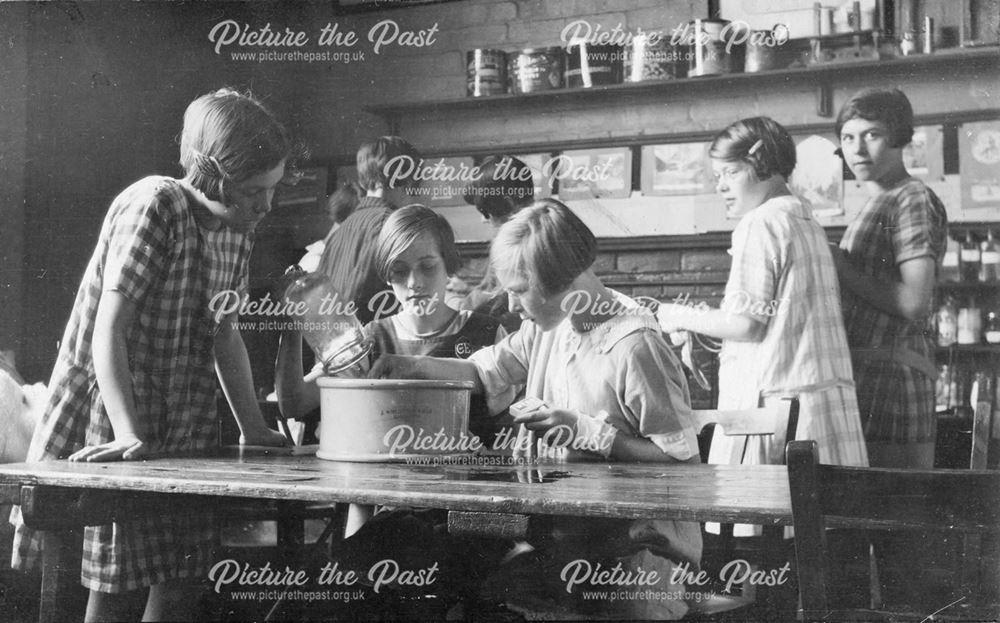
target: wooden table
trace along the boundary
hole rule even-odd
[[[529,466],[466,464],[417,465],[402,463],[356,463],[325,461],[312,456],[291,456],[285,453],[231,452],[215,457],[164,458],[139,462],[91,463],[52,462],[0,465],[0,500],[21,505],[29,525],[56,530],[108,522],[121,498],[143,494],[170,501],[172,508],[183,508],[182,501],[246,498],[307,502],[403,505],[449,509],[449,527],[459,532],[515,536],[531,515],[565,515],[586,517],[659,518],[694,521],[744,522],[773,526],[791,525],[791,507],[786,467],[769,465],[754,466],[579,463],[543,464]],[[58,606],[58,586],[50,587],[49,603],[42,601],[46,611]]]

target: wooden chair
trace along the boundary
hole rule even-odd
[[[721,410],[713,409],[692,411],[696,431],[700,434],[709,425],[721,426],[726,436],[773,435],[784,429],[786,442],[794,440],[799,414],[799,403],[797,398],[790,397],[763,407],[738,410]],[[702,461],[707,463],[708,457],[707,452],[702,452]]]
[[[996,462],[990,455],[991,440],[996,439],[1000,440],[1000,417],[994,417],[993,380],[989,375],[982,375],[977,377],[971,392],[971,402],[973,406],[973,417],[972,440],[970,463],[970,469],[980,469],[996,468]]]
[[[784,430],[786,443],[795,439],[799,412],[798,398],[789,397],[762,407],[738,410],[692,410],[696,430],[701,436],[707,427],[712,426],[711,435],[720,427],[725,436],[740,436],[747,437],[755,435],[772,436]],[[755,587],[747,582],[739,595],[722,595],[714,592],[693,606],[692,617],[709,617],[733,610],[751,607],[757,600]],[[784,529],[780,526],[764,526],[762,538],[752,540],[752,556],[767,569],[780,565],[780,553]],[[736,556],[733,544],[733,528],[731,524],[722,524],[720,532],[720,551],[714,553],[716,559],[726,562],[742,556]],[[707,463],[710,441],[702,444],[702,461]]]
[[[794,441],[789,444],[787,458],[793,517],[801,618],[805,620],[905,620],[909,615],[918,620],[930,620],[930,612],[894,613],[873,609],[843,609],[830,602],[829,570],[826,530],[829,526],[892,531],[906,529],[953,531],[984,535],[983,542],[994,544],[980,553],[978,582],[974,583],[973,600],[964,599],[933,614],[934,620],[996,620],[1000,615],[1000,606],[997,602],[1000,585],[1000,554],[995,546],[1000,535],[1000,472],[973,470],[912,470],[819,465],[817,445],[812,441]]]

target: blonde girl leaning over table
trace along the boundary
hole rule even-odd
[[[786,182],[796,164],[795,144],[785,128],[768,117],[755,117],[736,122],[715,136],[710,151],[717,189],[729,208],[743,215],[732,235],[732,264],[721,309],[701,310],[674,304],[661,305],[657,315],[665,331],[688,330],[723,339],[719,375],[719,409],[756,408],[762,400],[782,396],[797,396],[800,402],[797,438],[817,441],[822,463],[866,466],[867,456],[860,424],[835,268],[824,230],[813,218],[809,206],[790,192]],[[714,435],[710,452],[710,463],[782,463],[785,441],[782,430],[768,440],[750,436],[744,451],[744,438]]]
[[[522,210],[501,227],[491,246],[491,261],[514,310],[525,319],[519,331],[463,360],[384,356],[372,367],[372,376],[470,380],[486,397],[493,413],[508,407],[518,386],[525,386],[525,396],[543,401],[545,406],[515,421],[539,436],[556,427],[573,434],[575,444],[586,449],[570,454],[571,459],[607,461],[699,462],[697,442],[690,420],[689,396],[684,376],[650,312],[631,299],[604,286],[591,269],[596,256],[596,240],[591,232],[562,202],[545,200]],[[602,618],[678,619],[689,609],[682,599],[638,599],[609,603],[584,600],[582,592],[596,586],[577,585],[570,594],[559,574],[576,559],[609,569],[620,563],[624,571],[658,571],[657,585],[642,587],[682,597],[684,587],[670,582],[671,571],[679,562],[698,566],[701,553],[701,533],[696,523],[665,520],[586,519],[556,517],[551,532],[522,564],[515,558],[519,571],[486,582],[493,596],[516,602],[533,597],[559,600],[559,606]]]
[[[115,461],[206,450],[215,446],[217,437],[216,375],[223,387],[241,430],[241,443],[282,446],[285,438],[265,425],[255,399],[247,354],[232,314],[215,313],[222,298],[246,292],[247,269],[254,228],[269,211],[273,190],[282,177],[291,146],[286,130],[259,101],[224,88],[196,99],[185,111],[179,160],[186,173],[183,180],[152,175],[131,185],[114,200],[104,220],[97,247],[87,267],[66,328],[50,384],[52,397],[31,444],[28,460]],[[216,537],[211,513],[151,514],[136,508],[114,524],[85,528],[81,583],[90,590],[86,620],[197,620],[198,583],[206,577]],[[38,553],[40,535],[24,527],[15,508],[14,568],[31,567]]]

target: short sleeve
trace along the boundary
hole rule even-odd
[[[253,232],[246,237],[240,246],[239,253],[239,263],[237,270],[236,289],[242,301],[245,297],[249,295],[249,270],[250,260],[254,243]]]
[[[483,383],[488,407],[491,414],[499,413],[511,404],[519,387],[526,384],[528,376],[528,366],[532,342],[537,328],[532,326],[508,335],[495,345],[482,348],[471,355],[469,359],[476,367],[480,379]]]
[[[108,247],[104,266],[102,286],[103,291],[113,291],[121,293],[132,302],[142,301],[154,286],[162,280],[164,270],[171,253],[172,242],[174,238],[169,210],[157,197],[152,196],[144,203],[132,203],[112,212],[108,226]]]
[[[644,331],[641,337],[637,336],[632,348],[625,358],[624,393],[625,406],[638,424],[639,433],[654,443],[666,454],[680,461],[687,460],[699,454],[696,433],[691,425],[690,402],[687,386],[680,366],[660,336]]]
[[[920,184],[908,184],[901,189],[897,200],[898,206],[894,212],[896,221],[891,233],[895,261],[897,265],[909,260],[924,257],[932,257],[936,262],[943,252],[943,231],[936,214],[935,199],[927,188]]]
[[[780,242],[775,233],[766,221],[751,214],[744,219],[733,233],[732,253],[733,257],[722,309],[734,313],[749,314],[767,323],[770,317],[766,312],[773,304],[782,268],[782,256]]]

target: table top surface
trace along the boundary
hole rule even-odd
[[[309,456],[291,456],[289,452],[229,451],[220,456],[160,458],[137,462],[75,463],[64,461],[0,465],[0,485],[37,485],[92,489],[306,501],[423,506],[450,510],[605,517],[666,518],[699,521],[738,521],[770,525],[791,524],[790,498],[786,467],[773,465],[734,466],[724,465],[591,463],[541,463],[534,465],[491,465],[480,456],[466,464],[415,465],[403,462],[391,463],[336,462]]]

